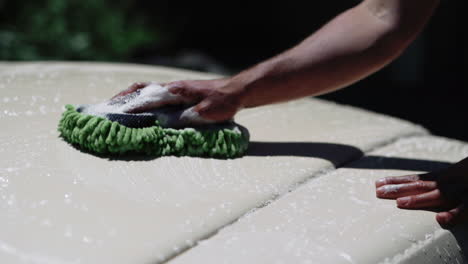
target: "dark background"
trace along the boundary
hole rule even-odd
[[[220,1],[212,3],[169,1],[46,0],[10,1],[0,0],[0,60],[88,60],[130,62],[164,65],[225,74],[232,74],[272,56],[298,43],[336,15],[359,2],[355,1],[287,1],[264,4]],[[462,25],[462,0],[444,0],[441,4],[426,29],[401,57],[384,69],[368,78],[340,91],[322,97],[326,99],[363,108],[409,120],[424,126],[434,134],[468,141],[468,93],[466,77],[466,30]]]

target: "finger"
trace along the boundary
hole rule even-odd
[[[147,82],[138,82],[133,84],[126,90],[130,93],[143,88],[149,85],[151,83]]]
[[[138,82],[131,85],[131,86],[124,90],[118,93],[118,94],[111,98],[112,99],[114,99],[118,97],[124,96],[131,93],[135,92],[137,90],[141,89],[145,87],[150,84],[147,82]]]
[[[201,116],[197,110],[196,112],[196,106],[187,109],[181,114],[180,119],[181,124],[186,125],[200,125],[213,123],[215,121],[207,119]]]
[[[466,222],[468,221],[468,209],[467,211],[465,205],[461,205],[453,209],[446,212],[441,212],[436,215],[436,219],[440,225],[445,226],[451,226],[459,223]]]
[[[399,184],[413,182],[420,180],[420,175],[404,175],[406,176],[391,177],[387,177],[380,179],[375,182],[376,186],[377,187],[378,187],[389,184]]]
[[[206,99],[199,103],[196,107],[196,110],[203,118],[218,121],[226,121],[232,119],[239,109],[239,102],[235,100],[225,97],[221,94],[212,94]]]
[[[442,196],[439,189],[434,190],[420,194],[397,198],[397,207],[404,209],[412,209],[433,208],[440,207],[446,204],[446,200]]]
[[[118,94],[111,98],[112,99],[132,93],[137,90],[141,89],[149,85],[149,82],[136,82],[138,83],[133,83],[131,86],[124,90],[118,93]]]
[[[176,81],[172,82],[162,85],[163,86],[167,88],[168,88],[169,92],[174,93],[172,94],[177,94],[183,90],[184,88],[190,86],[184,81]]]
[[[191,104],[193,103],[193,101],[182,96],[173,94],[168,91],[168,87],[164,87],[156,83],[152,83],[144,88],[142,93],[128,102],[122,107],[122,111],[126,113],[139,113],[158,108],[162,106],[168,105]]]
[[[194,108],[194,110],[198,113],[203,116],[205,114],[209,111],[212,106],[212,104],[211,100],[207,99],[206,99],[197,104]]]
[[[168,90],[169,90],[170,93],[181,96],[188,100],[193,101],[202,100],[205,96],[205,95],[201,90],[189,87],[179,86],[170,86]]]
[[[379,187],[376,190],[376,194],[378,198],[391,199],[396,199],[396,198],[408,196],[420,194],[431,191],[437,188],[437,183],[433,181],[422,181],[418,180],[418,181],[408,183],[400,184],[390,184]]]
[[[232,118],[233,114],[230,113],[228,108],[226,104],[222,103],[216,103],[211,99],[206,99],[196,105],[194,110],[203,118],[205,119],[212,120],[220,122],[225,121],[231,118]]]

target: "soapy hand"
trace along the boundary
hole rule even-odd
[[[122,111],[126,113],[139,113],[154,109],[167,105],[189,105],[193,103],[190,99],[179,96],[169,92],[167,85],[161,84],[154,82],[140,82],[134,84],[110,99],[111,104],[123,104]]]
[[[398,207],[404,209],[437,209],[442,212],[437,213],[436,220],[443,226],[447,226],[468,221],[468,212],[467,208],[468,204],[468,158],[467,158],[441,171],[428,173],[419,175],[411,175],[396,177],[387,177],[376,181],[376,194],[378,198],[389,199],[395,199]]]
[[[113,100],[133,93],[139,91],[141,99],[134,104],[130,104],[126,107],[125,112],[130,113],[138,113],[152,110],[163,106],[172,105],[186,105],[187,107],[180,116],[181,122],[188,124],[202,124],[218,122],[229,120],[241,109],[241,96],[242,86],[231,84],[230,79],[216,79],[214,80],[190,80],[156,84],[148,82],[140,82],[132,85],[112,98]],[[160,89],[154,89],[153,85],[158,85]]]

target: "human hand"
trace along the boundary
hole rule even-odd
[[[144,98],[137,104],[130,104],[126,107],[125,112],[130,113],[137,113],[151,110],[162,106],[184,104],[188,108],[184,110],[180,117],[184,122],[192,124],[199,124],[225,121],[231,119],[242,107],[242,92],[243,86],[237,85],[229,79],[216,79],[214,80],[194,80],[178,81],[158,84],[161,89],[149,89],[152,83],[146,82],[135,83],[125,90],[113,97],[112,101],[120,97],[128,95],[140,90],[140,96]]]
[[[121,105],[120,110],[125,113],[139,113],[155,109],[167,105],[188,105],[192,103],[192,100],[170,93],[167,85],[154,82],[139,82],[133,84],[128,88],[115,95],[109,102],[112,105]]]
[[[443,226],[448,226],[468,221],[468,212],[467,208],[468,196],[468,158],[441,171],[417,175],[409,175],[397,177],[387,177],[376,181],[376,194],[378,198],[389,199],[395,199],[398,207],[404,209],[435,209],[439,211],[436,216],[436,220]]]

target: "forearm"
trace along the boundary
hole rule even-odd
[[[318,31],[293,48],[271,59],[257,65],[233,77],[231,81],[241,83],[245,88],[243,95],[243,107],[250,107],[290,100],[308,96],[323,94],[349,85],[380,69],[399,55],[415,37],[423,27],[439,0],[368,0],[338,16]]]

